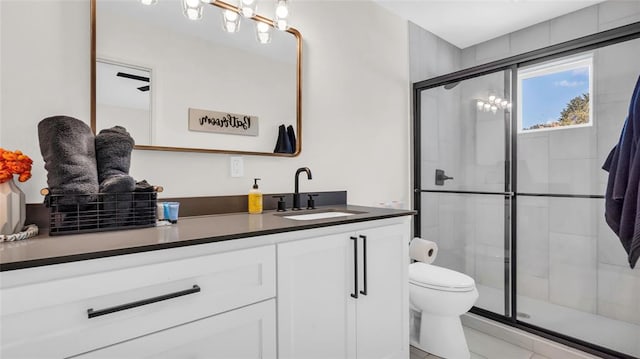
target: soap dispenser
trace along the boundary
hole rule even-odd
[[[254,178],[254,184],[248,195],[248,212],[251,214],[258,214],[262,213],[263,209],[263,196],[259,189],[257,181],[261,178]]]

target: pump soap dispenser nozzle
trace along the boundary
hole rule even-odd
[[[249,192],[248,197],[248,212],[251,214],[258,214],[262,213],[263,209],[263,196],[259,189],[257,181],[262,179],[258,178],[254,178],[254,184]]]

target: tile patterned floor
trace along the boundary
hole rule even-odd
[[[471,359],[549,359],[533,352],[470,328],[464,327],[465,334],[471,355]],[[410,359],[441,359],[440,357],[430,354],[412,346],[410,349]]]

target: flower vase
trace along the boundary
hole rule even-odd
[[[13,234],[22,231],[26,217],[25,195],[15,183],[12,178],[8,181],[0,184],[0,234],[5,235]]]

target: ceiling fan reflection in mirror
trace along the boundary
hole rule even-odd
[[[123,72],[117,72],[116,76],[130,79],[149,83],[150,81],[149,77],[141,76],[127,73]],[[137,87],[137,89],[143,92],[151,90],[149,85],[144,85],[146,86]]]

